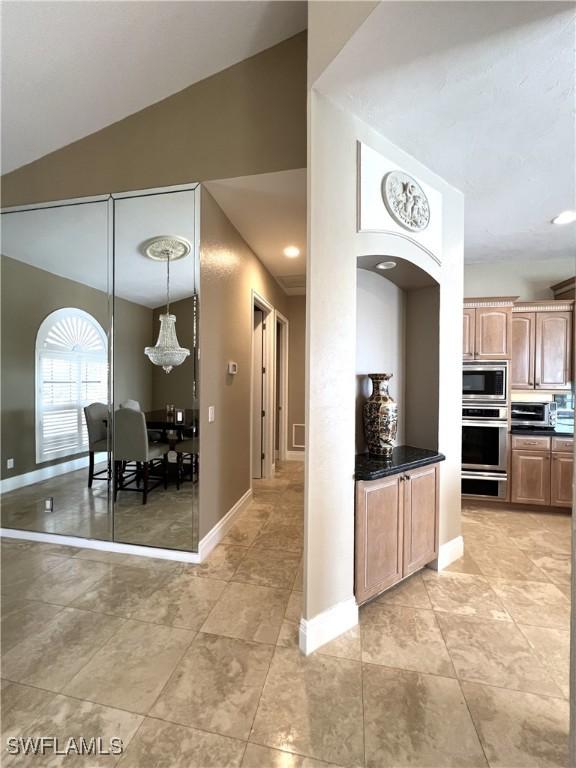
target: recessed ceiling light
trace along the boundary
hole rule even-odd
[[[288,246],[284,248],[283,252],[286,257],[290,258],[294,258],[299,256],[300,254],[300,250],[298,247],[294,246]]]
[[[552,223],[558,225],[563,225],[570,224],[576,222],[576,210],[565,210],[558,215],[552,219]]]
[[[395,268],[397,265],[395,261],[390,260],[388,261],[383,261],[377,264],[376,268],[380,270],[387,270]]]

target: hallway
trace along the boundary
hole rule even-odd
[[[101,757],[90,765],[186,768],[320,768],[328,766],[518,767],[567,766],[570,516],[466,509],[464,517],[466,556],[442,574],[426,569],[361,609],[361,625],[307,658],[298,653],[297,633],[302,601],[303,466],[295,461],[281,466],[274,481],[255,481],[254,498],[225,539],[201,566],[7,539],[2,540],[3,742],[10,736],[120,736],[126,749],[121,757]],[[5,755],[3,765],[57,765],[54,756],[27,760]]]

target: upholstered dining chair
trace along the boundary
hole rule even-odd
[[[108,451],[107,429],[108,407],[105,403],[96,402],[83,408],[88,432],[89,454],[89,468],[88,487],[91,488],[94,480],[108,480],[109,476],[109,472],[108,467],[95,473],[94,468],[95,461],[94,457],[96,452],[104,452]]]
[[[137,411],[142,411],[139,401],[132,399],[128,399],[119,404],[119,409],[129,409]],[[157,430],[148,430],[148,436],[150,441],[154,442],[158,442],[162,440],[162,432]]]
[[[198,481],[199,461],[199,440],[197,437],[180,441],[173,447],[177,454],[177,488],[179,489],[180,485],[185,479],[186,474],[185,470],[189,467],[189,476],[193,483]]]
[[[168,467],[168,457],[169,445],[165,443],[151,443],[147,432],[144,412],[130,408],[123,408],[116,411],[114,429],[114,498],[117,499],[118,491],[123,490],[135,491],[143,494],[142,504],[147,504],[148,493],[161,484],[167,489]],[[159,479],[150,486],[151,472],[159,471]],[[136,467],[127,469],[129,464]]]

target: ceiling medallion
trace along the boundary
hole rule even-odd
[[[406,229],[415,232],[422,231],[428,226],[430,219],[430,208],[426,195],[416,180],[402,171],[391,171],[382,178],[382,195],[383,201],[389,213],[396,222]]]
[[[144,249],[145,255],[154,260],[159,261],[173,261],[187,256],[191,250],[191,245],[189,241],[182,237],[169,235],[171,236],[164,236],[156,237],[148,241],[144,245]]]

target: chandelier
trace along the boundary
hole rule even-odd
[[[152,363],[162,367],[167,374],[171,372],[173,368],[183,363],[190,354],[190,350],[179,345],[175,328],[176,316],[170,313],[170,261],[185,257],[190,253],[191,245],[186,239],[175,236],[156,237],[148,243],[145,249],[146,255],[153,260],[165,261],[167,269],[166,312],[160,315],[160,329],[156,345],[152,347],[145,347],[145,353]]]

